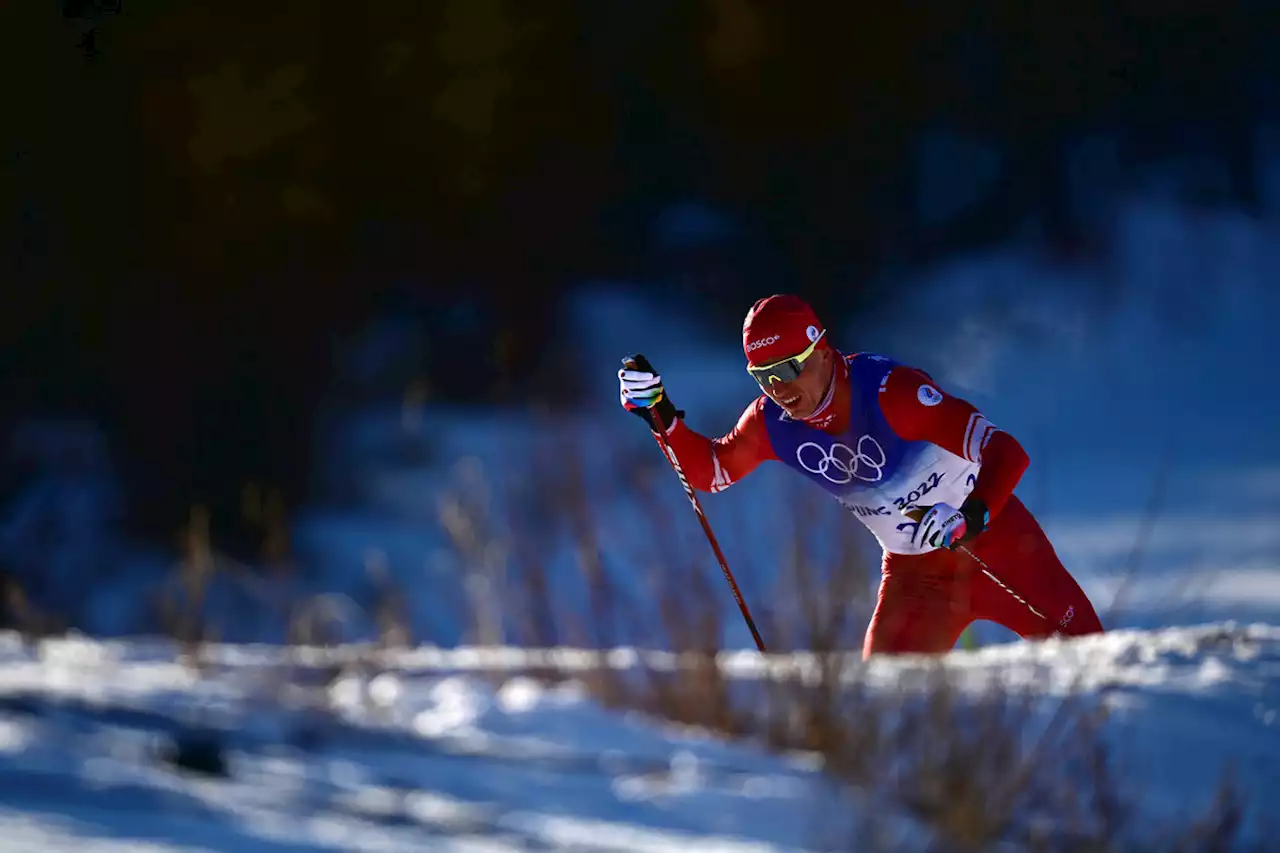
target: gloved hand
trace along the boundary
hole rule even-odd
[[[989,521],[989,512],[981,500],[969,496],[959,510],[945,503],[935,504],[925,510],[912,540],[917,544],[952,549],[974,538],[985,529]]]
[[[620,401],[624,409],[644,419],[652,429],[665,431],[678,418],[685,414],[677,410],[665,392],[661,377],[643,355],[636,354],[623,359],[624,366],[618,373],[620,384]]]

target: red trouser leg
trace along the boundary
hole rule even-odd
[[[966,626],[977,619],[996,622],[1025,638],[1049,637],[1056,629],[1073,636],[1103,631],[1093,606],[1062,564],[1038,523],[1017,497],[1013,495],[987,531],[967,545],[989,570],[1047,618],[1041,618],[981,572],[982,566],[964,551],[937,550],[921,555],[885,554],[877,605],[864,639],[863,658],[879,653],[942,653],[952,649]]]
[[[996,622],[1026,638],[1044,638],[1057,631],[1072,636],[1104,632],[1101,621],[1084,592],[1061,562],[1047,537],[1030,511],[1016,496],[1010,498],[990,528],[966,546],[1000,579],[1046,617],[1041,618],[981,573],[974,583],[973,618]]]
[[[886,554],[882,564],[882,577],[876,606],[864,639],[863,658],[882,653],[943,653],[953,648],[964,629],[973,619],[971,612],[973,574],[953,551],[939,550],[920,555]]]

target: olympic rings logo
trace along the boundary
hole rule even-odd
[[[858,440],[856,450],[841,442],[833,442],[829,450],[814,442],[804,442],[796,450],[797,461],[806,471],[823,476],[828,481],[838,485],[846,484],[855,479],[869,483],[879,482],[883,476],[883,470],[887,460],[883,449],[871,435],[864,435]],[[806,454],[806,450],[817,451],[816,460],[813,451]]]

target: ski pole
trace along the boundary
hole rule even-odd
[[[984,561],[965,545],[961,544],[956,546],[956,550],[961,551],[977,563],[981,570],[989,579],[1023,605],[1033,614],[1049,623],[1053,626],[1055,634],[1061,634],[1057,626],[1016,591],[997,576]],[[919,523],[926,513],[925,509],[916,507],[903,510],[903,514]]]
[[[665,433],[657,425],[651,410],[645,409],[645,416],[665,456],[675,472],[698,519],[714,553],[758,649],[762,653],[766,652],[766,648],[743,597],[695,493],[667,441]],[[623,365],[629,369],[652,369],[642,355],[638,355],[623,359]]]

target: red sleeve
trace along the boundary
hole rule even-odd
[[[697,490],[712,492],[721,491],[747,475],[762,462],[776,459],[763,418],[764,397],[759,397],[743,412],[733,430],[719,438],[711,439],[694,431],[678,418],[666,434],[667,442],[678,461],[690,485]]]
[[[999,513],[1029,465],[1029,457],[1016,439],[993,424],[967,400],[945,393],[925,372],[900,365],[892,369],[881,386],[879,396],[880,406],[891,428],[904,439],[929,441],[958,456],[982,464],[971,494],[985,503],[992,519]]]

